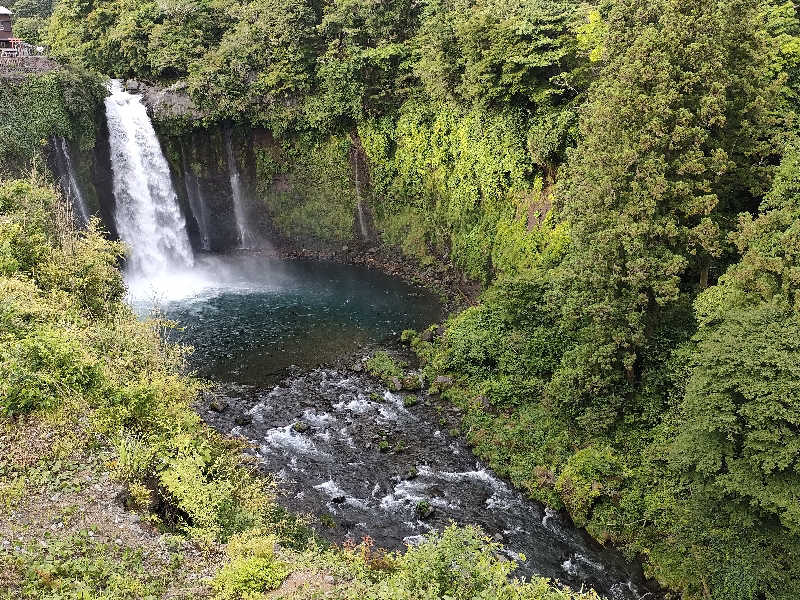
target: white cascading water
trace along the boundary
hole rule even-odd
[[[245,200],[240,174],[233,150],[231,130],[227,130],[225,134],[226,155],[231,187],[234,213],[239,237],[239,249],[249,249],[255,247],[256,243],[256,237],[248,226],[247,212],[244,204]]]
[[[109,131],[115,202],[115,221],[120,237],[129,247],[126,277],[131,295],[135,296],[156,291],[177,272],[184,272],[193,266],[194,259],[184,218],[172,182],[169,167],[155,132],[140,97],[126,92],[120,81],[112,81],[105,103]]]
[[[78,184],[77,177],[67,140],[62,137],[58,136],[53,139],[53,147],[56,153],[56,159],[58,163],[58,169],[60,172],[61,186],[65,194],[72,204],[74,220],[81,226],[84,227],[88,224],[90,217],[90,212],[84,196]]]

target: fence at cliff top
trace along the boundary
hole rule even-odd
[[[59,68],[58,63],[44,56],[25,56],[21,57],[0,57],[0,78],[20,78],[30,75],[43,73],[55,70]]]

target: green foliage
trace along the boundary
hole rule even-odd
[[[289,566],[275,557],[276,538],[258,530],[235,536],[228,542],[227,552],[231,559],[215,576],[212,585],[218,600],[247,600],[279,587],[290,571]]]
[[[480,303],[447,321],[446,333],[432,342],[412,340],[430,380],[447,373],[454,383],[443,395],[463,409],[462,429],[480,456],[532,496],[571,513],[594,536],[643,557],[648,573],[687,598],[797,598],[798,496],[798,246],[800,153],[790,145],[776,171],[785,143],[796,135],[800,69],[800,22],[795,4],[778,0],[614,0],[587,5],[567,0],[426,0],[422,2],[222,0],[61,1],[46,36],[56,56],[120,76],[188,80],[192,96],[212,121],[270,128],[278,142],[254,149],[260,190],[280,232],[342,244],[353,239],[356,200],[352,164],[356,148],[365,149],[370,186],[363,191],[383,240],[428,267],[447,256],[470,277],[489,286]],[[181,366],[181,353],[163,348],[155,334],[118,323],[107,332],[85,327],[84,316],[107,314],[120,298],[113,270],[119,251],[91,233],[69,250],[65,277],[55,267],[63,254],[43,202],[29,189],[31,228],[0,206],[0,292],[11,300],[0,308],[11,349],[43,345],[41,369],[29,373],[7,351],[4,368],[39,382],[23,384],[42,396],[16,401],[24,409],[57,403],[61,392],[49,385],[63,367],[72,393],[93,399],[97,427],[121,442],[119,466],[130,480],[156,479],[187,532],[222,539],[262,522],[265,495],[234,479],[238,467],[197,438],[197,421],[186,408],[192,385],[169,370]],[[550,597],[561,593],[538,585],[506,587],[508,565],[496,563],[475,531],[449,530],[401,558],[380,558],[363,546],[351,558],[355,598]],[[55,76],[28,80],[0,94],[12,103],[31,97],[30,119],[11,113],[0,121],[0,164],[32,155],[54,133],[76,141],[90,127],[88,102],[64,103]],[[220,594],[259,593],[279,583],[284,572],[266,559],[248,553],[235,559]],[[397,366],[377,355],[369,368],[384,378],[403,375]],[[80,379],[84,365],[95,365],[99,379]],[[78,337],[53,334],[79,322]],[[165,460],[149,462],[149,447]]]
[[[265,202],[275,224],[281,232],[289,236],[329,241],[350,241],[354,235],[357,198],[351,183],[351,168],[349,158],[351,143],[349,138],[343,136],[330,138],[320,142],[301,140],[292,145],[287,145],[276,159],[271,154],[263,154],[257,162],[260,180],[266,188],[263,192]],[[276,175],[281,175],[281,181],[277,183]]]
[[[535,107],[552,103],[566,90],[555,82],[559,73],[567,70],[574,59],[575,39],[567,24],[576,6],[567,1],[533,0],[512,3],[506,0],[457,1],[433,1],[427,3],[425,18],[416,41],[420,57],[415,69],[433,98],[459,97],[471,103],[504,105],[529,104]]]
[[[403,378],[405,365],[397,361],[384,351],[378,351],[367,361],[366,366],[368,372],[373,375],[388,383],[394,378]]]
[[[326,4],[319,28],[326,47],[317,58],[318,92],[309,99],[307,110],[310,123],[324,130],[338,124],[352,124],[397,108],[413,86],[412,65],[412,49],[409,41],[418,25],[420,3],[407,0],[386,3],[367,0],[334,0]]]
[[[56,538],[49,532],[45,532],[41,543],[17,553],[14,558],[15,566],[24,574],[20,587],[21,597],[54,600],[97,598],[112,600],[131,600],[135,598],[156,598],[165,592],[165,574],[154,572],[153,566],[145,565],[143,553],[93,539],[88,529],[84,529],[79,534],[63,539]]]
[[[24,337],[7,341],[0,352],[0,373],[2,377],[0,385],[0,409],[11,415],[42,408],[50,408],[56,405],[62,395],[89,393],[96,388],[99,376],[95,361],[77,342],[58,329],[42,326]]]
[[[41,45],[48,21],[45,17],[23,17],[15,19],[13,27],[15,37],[21,39],[30,44],[37,45]]]
[[[58,70],[52,72],[28,76],[18,81],[8,80],[0,89],[0,174],[18,174],[28,169],[33,159],[38,157],[54,135],[77,141],[83,147],[90,147],[94,144],[96,116],[99,112],[106,92],[101,80],[97,75],[71,70]]]
[[[757,27],[757,2],[673,2],[660,0],[643,4],[617,2],[609,17],[610,28],[606,41],[610,61],[592,89],[581,126],[582,142],[570,158],[568,179],[558,195],[563,199],[563,217],[570,223],[571,247],[561,271],[564,315],[580,333],[581,342],[570,351],[557,385],[569,414],[606,428],[630,406],[626,401],[641,380],[644,349],[650,332],[693,279],[706,286],[710,266],[721,258],[731,214],[751,202],[748,190],[760,187],[763,173],[757,165],[762,141],[768,136],[765,106],[775,99],[765,64],[766,52]]]
[[[235,12],[236,25],[222,36],[217,47],[192,64],[188,81],[193,98],[203,106],[213,107],[211,114],[218,119],[241,120],[245,119],[256,125],[264,125],[279,134],[292,126],[293,121],[302,118],[298,103],[310,91],[314,50],[316,45],[315,15],[310,2],[302,0],[287,3],[276,0],[259,0],[247,4]]]
[[[347,597],[374,600],[431,600],[443,598],[483,598],[501,600],[588,600],[598,597],[592,592],[576,595],[551,587],[545,580],[537,579],[527,583],[508,578],[515,567],[515,562],[501,559],[496,553],[498,546],[492,543],[476,529],[471,527],[461,528],[452,525],[440,533],[431,534],[425,543],[415,547],[409,547],[406,553],[392,562],[392,569],[371,585],[357,584]]]
[[[555,485],[557,490],[574,520],[579,526],[585,526],[594,504],[601,497],[612,497],[616,494],[612,487],[614,480],[619,478],[621,467],[619,459],[615,457],[611,448],[607,447],[602,448],[590,447],[579,450],[571,455],[559,476]]]
[[[532,171],[522,131],[524,120],[520,112],[478,108],[465,112],[454,104],[433,105],[409,100],[402,107],[395,125],[386,119],[369,123],[361,128],[362,142],[369,161],[377,223],[388,242],[401,248],[408,254],[424,261],[433,255],[447,253],[472,277],[487,281],[492,271],[491,260],[499,223],[517,222],[525,219]]]
[[[186,350],[163,343],[161,322],[142,323],[122,302],[123,282],[117,267],[121,246],[103,239],[92,226],[80,234],[71,229],[71,220],[60,220],[64,202],[55,191],[36,181],[4,181],[0,183],[0,244],[3,249],[0,283],[0,415],[13,416],[34,411],[54,411],[70,402],[91,422],[92,431],[106,438],[118,452],[118,476],[135,486],[157,487],[168,523],[204,540],[224,539],[251,526],[270,524],[291,539],[299,529],[282,517],[273,502],[269,485],[242,466],[238,447],[226,445],[209,433],[191,408],[199,383],[180,374]]]

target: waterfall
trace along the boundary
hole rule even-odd
[[[255,247],[256,237],[249,228],[242,183],[240,174],[234,154],[232,140],[232,134],[230,130],[226,130],[225,135],[225,140],[227,160],[232,195],[234,214],[239,237],[239,249],[246,249]]]
[[[52,141],[56,160],[56,167],[59,177],[59,182],[65,196],[72,204],[73,216],[77,224],[82,227],[86,227],[90,218],[90,213],[84,196],[78,184],[77,177],[67,140],[59,136],[55,136]]]
[[[201,248],[205,251],[210,251],[210,233],[209,212],[201,186],[197,176],[190,166],[186,156],[185,149],[182,148],[182,163],[184,178],[184,183],[188,201],[193,215],[197,223],[200,236]]]
[[[369,241],[370,237],[361,192],[361,188],[359,174],[359,167],[356,161],[355,170],[355,188],[357,199],[357,211],[361,236],[363,241]]]
[[[140,97],[126,92],[119,81],[112,81],[110,89],[111,94],[105,101],[110,140],[114,195],[116,201],[115,220],[120,237],[129,247],[126,275],[130,288],[142,283],[152,287],[156,280],[169,281],[169,275],[193,266],[194,260],[184,220],[172,182],[169,167],[155,132]]]

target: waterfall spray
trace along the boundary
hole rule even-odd
[[[90,217],[90,213],[84,196],[78,184],[77,177],[67,140],[59,136],[55,136],[52,141],[56,159],[56,166],[60,181],[60,185],[67,199],[71,201],[73,210],[73,215],[75,220],[79,226],[84,227],[88,224]]]
[[[194,261],[185,223],[172,182],[169,167],[141,98],[126,92],[119,81],[112,81],[110,88],[111,95],[105,101],[110,140],[114,195],[116,200],[115,220],[120,237],[130,247],[126,273],[130,286],[135,287],[143,283],[151,286],[156,279],[164,279],[177,270],[190,268]]]

